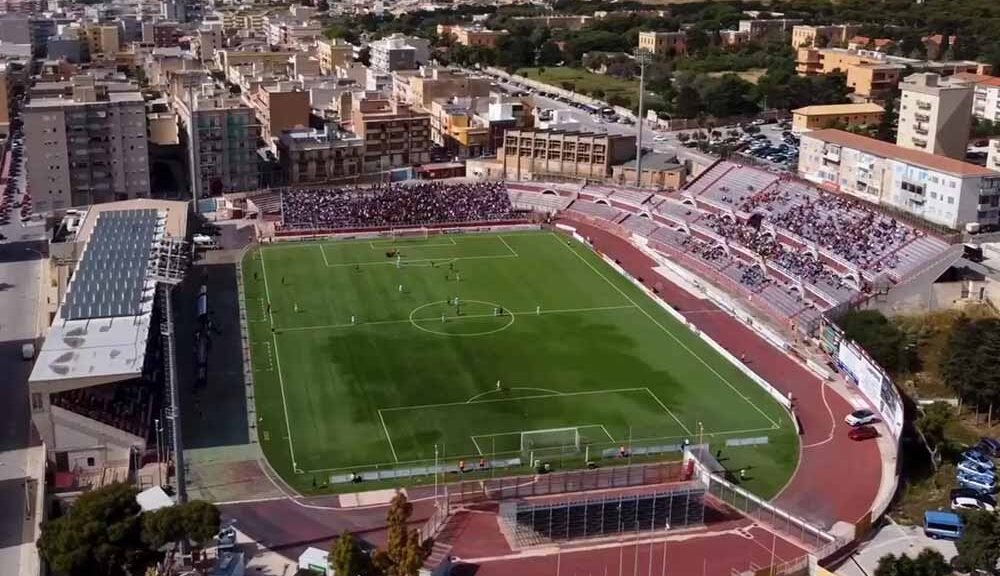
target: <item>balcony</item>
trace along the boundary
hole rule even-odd
[[[922,139],[914,137],[912,139],[911,137],[912,144],[918,147],[922,148],[926,148],[928,144],[927,140]]]
[[[929,122],[930,120],[930,116],[926,114],[916,113],[915,113],[914,117],[917,122]]]
[[[927,128],[924,127],[920,125],[918,125],[914,127],[914,132],[918,134],[923,136],[927,136],[929,132],[928,132]]]
[[[920,101],[918,100],[916,103],[918,109],[921,110],[927,111],[931,110],[932,106],[930,102]]]

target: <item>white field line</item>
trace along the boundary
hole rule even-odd
[[[388,430],[381,412],[379,409],[378,413],[386,438],[393,456],[394,460],[398,463],[398,457],[395,450]]]
[[[505,246],[515,257],[519,255],[518,254],[508,243],[504,238],[502,235],[498,235],[497,237]]]
[[[274,357],[279,379],[279,387],[281,394],[284,415],[286,422],[286,430],[288,437],[290,455],[293,465],[293,472],[297,469],[296,459],[294,453],[294,448],[290,426],[290,421],[287,402],[286,395],[283,383],[283,377],[280,364],[280,356],[276,336],[274,329],[273,313],[269,313],[269,318],[272,329],[272,340],[274,348]],[[260,255],[262,271],[264,279],[266,296],[268,305],[270,305],[270,298],[264,254],[262,249]]]
[[[655,393],[653,393],[647,386],[646,390],[649,394],[660,407],[673,419],[677,422],[686,433],[690,435],[691,431],[687,427],[658,397]]]
[[[470,439],[471,439],[479,456],[486,456],[483,452],[476,439],[477,435],[470,435]]]
[[[748,398],[723,376],[716,371],[713,367],[690,348],[674,334],[649,314],[646,310],[641,307],[625,292],[572,247],[557,237],[564,246],[581,260],[594,272],[603,279],[637,308],[654,324],[658,327],[711,372],[774,426],[779,426],[770,416]]]
[[[644,392],[647,390],[641,386],[634,388],[610,389],[589,391],[567,392],[561,392],[557,394],[545,394],[522,396],[514,398],[503,398],[478,400],[471,402],[466,401],[406,406],[383,408],[378,410],[382,412],[424,409],[458,406],[463,406],[504,402],[513,402],[532,399],[555,398],[607,394],[611,394],[631,392]]]
[[[384,325],[435,322],[440,323],[440,318],[430,318],[404,319],[352,323],[284,328],[279,329],[283,332],[334,329],[368,326],[379,326]],[[508,315],[524,317],[540,315],[578,313],[614,310],[622,310],[631,309],[636,306],[631,305],[622,305],[586,308],[543,310],[537,313],[533,310],[520,312],[507,311]],[[471,319],[495,318],[495,314],[489,314],[466,315],[447,318],[448,323]]]
[[[404,265],[408,264],[428,262],[442,262],[442,263],[467,260],[500,259],[513,258],[517,258],[517,254],[502,254],[498,255],[467,256],[451,257],[425,258],[401,258],[400,263]],[[327,263],[328,267],[332,268],[365,266],[373,266],[396,265],[396,261],[392,259],[387,260],[369,261],[333,264]]]
[[[318,246],[321,252],[324,262],[327,267],[330,267],[331,265],[329,262],[325,253],[325,248],[324,250],[323,244],[318,244]]]
[[[405,246],[411,249],[416,249],[432,247],[448,247],[457,246],[457,244],[453,238],[447,237],[445,238],[451,242],[447,243],[408,244],[404,242],[400,242],[395,240],[371,241],[368,242],[370,248],[374,250],[397,247],[398,246]]]

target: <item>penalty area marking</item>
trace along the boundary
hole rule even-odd
[[[533,387],[503,387],[502,390],[518,390],[537,391],[555,396],[562,395],[563,393],[555,390]],[[473,396],[465,403],[473,403],[478,399],[489,394],[500,393],[496,389],[491,389]]]
[[[457,243],[450,237],[444,238],[450,241],[450,243],[437,243],[415,244],[409,244],[405,241],[391,240],[383,240],[369,241],[368,244],[371,249],[375,250],[387,248],[392,248],[398,246],[405,246],[412,249],[416,249],[434,247],[450,247],[457,246]]]

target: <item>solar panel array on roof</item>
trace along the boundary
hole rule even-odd
[[[139,315],[141,311],[146,272],[151,255],[151,247],[161,224],[157,209],[140,209],[135,210],[108,211],[100,213],[82,259],[77,268],[63,308],[63,317],[70,320]]]

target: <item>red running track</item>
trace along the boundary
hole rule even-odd
[[[829,529],[837,520],[854,524],[868,513],[875,500],[881,479],[882,463],[876,442],[853,442],[847,438],[848,427],[842,417],[853,409],[850,404],[805,368],[772,346],[742,323],[714,305],[710,300],[697,298],[653,271],[657,264],[627,241],[601,229],[572,220],[564,220],[592,242],[594,248],[615,260],[635,278],[656,279],[660,297],[675,307],[703,332],[737,356],[745,355],[750,368],[782,393],[793,393],[797,414],[802,427],[800,461],[794,475],[775,501],[778,506]]]

